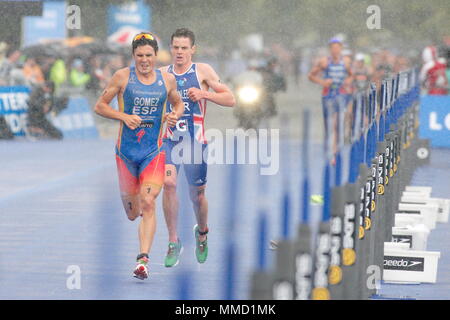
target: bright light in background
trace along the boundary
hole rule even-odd
[[[238,92],[239,100],[240,100],[245,103],[253,103],[257,101],[259,99],[260,95],[260,91],[256,88],[252,86],[245,86],[238,90]]]

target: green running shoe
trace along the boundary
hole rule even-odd
[[[194,225],[194,233],[196,241],[196,247],[195,252],[197,260],[199,263],[203,263],[207,260],[208,252],[207,239],[201,242],[200,243],[199,238],[200,234],[198,225]],[[208,232],[208,228],[203,234],[206,235]]]
[[[166,254],[165,261],[165,267],[174,267],[178,265],[180,256],[183,251],[183,247],[181,243],[180,239],[177,240],[179,241],[175,243],[173,242],[169,242],[167,256]]]

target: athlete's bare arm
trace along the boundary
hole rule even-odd
[[[141,123],[141,118],[136,115],[129,115],[123,112],[118,111],[114,109],[109,105],[113,98],[118,94],[122,94],[127,82],[129,74],[129,68],[123,68],[114,73],[110,81],[96,103],[94,110],[98,114],[106,118],[122,121],[132,130],[136,129]]]
[[[308,79],[313,82],[318,84],[324,87],[329,87],[332,83],[332,79],[325,79],[321,78],[320,74],[326,69],[327,65],[327,59],[328,58],[324,57],[320,59],[319,59],[315,65],[312,68],[308,75]]]
[[[162,75],[165,81],[167,87],[168,95],[168,100],[172,106],[172,112],[167,115],[165,119],[170,127],[175,126],[177,121],[184,113],[184,105],[182,100],[177,90],[177,86],[175,78],[172,74],[166,72],[162,72]]]
[[[206,85],[207,90],[203,90],[196,88],[190,88],[188,92],[189,97],[192,101],[196,102],[202,99],[205,99],[212,102],[222,106],[231,107],[235,106],[235,99],[233,94],[231,90],[224,84],[220,82],[220,78],[211,66],[207,64],[203,63],[197,63],[197,69],[200,81]],[[214,92],[208,91],[208,90],[210,87]]]

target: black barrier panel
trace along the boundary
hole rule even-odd
[[[419,98],[419,89],[417,81],[417,69],[382,81],[382,85],[378,93],[372,83],[366,95],[359,93],[353,97],[351,129],[348,182],[339,187],[341,177],[339,157],[343,147],[342,132],[339,132],[338,150],[331,151],[331,119],[326,119],[325,123],[328,128],[325,140],[325,169],[336,159],[330,170],[325,170],[325,178],[330,171],[334,173],[336,186],[330,191],[328,179],[324,178],[323,216],[315,233],[309,227],[309,193],[308,164],[305,156],[309,150],[304,150],[302,165],[303,174],[301,204],[301,219],[295,239],[280,242],[276,258],[276,267],[272,279],[271,294],[274,299],[339,299],[365,300],[377,293],[381,279],[373,276],[372,266],[394,270],[419,270],[421,262],[410,258],[384,256],[384,242],[389,241],[402,242],[411,244],[412,239],[402,235],[392,235],[395,218],[402,191],[409,182],[416,167],[420,164],[429,161],[429,148],[426,140],[422,141],[417,138],[417,102]],[[303,146],[307,145],[307,132],[304,131]],[[339,129],[345,130],[340,122]],[[345,118],[338,114],[340,121]],[[311,250],[313,242],[316,246]]]

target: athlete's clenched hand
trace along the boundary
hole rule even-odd
[[[124,117],[123,122],[132,130],[136,129],[140,124],[141,124],[142,120],[139,116],[135,115],[131,115],[125,114]]]
[[[175,112],[176,111],[173,111],[166,115],[166,120],[169,127],[171,127],[175,126],[178,120],[178,118]]]
[[[333,80],[331,79],[325,79],[322,81],[322,85],[325,87],[329,87],[333,84]]]
[[[205,92],[206,91],[202,90],[193,87],[188,89],[188,95],[191,100],[195,102],[196,102],[204,98]]]

